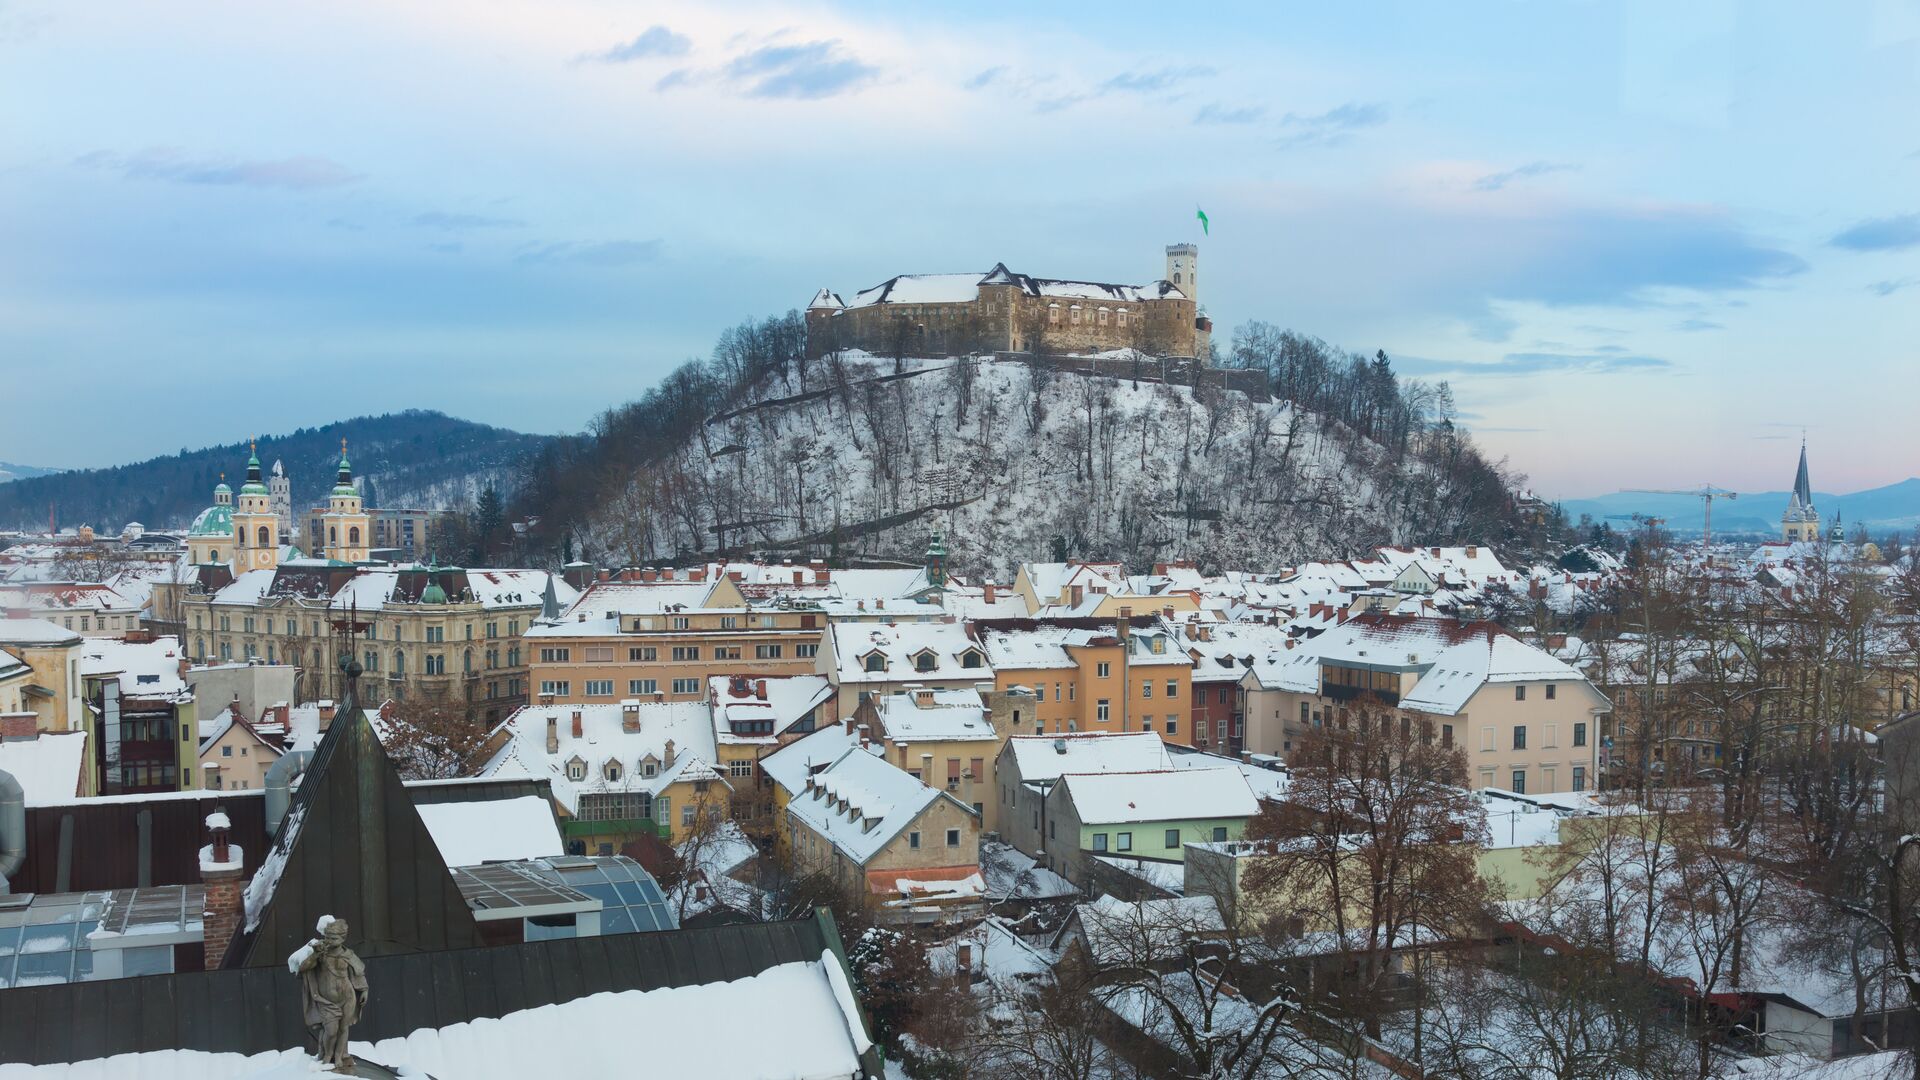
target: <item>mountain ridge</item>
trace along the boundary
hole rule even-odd
[[[1894,483],[1847,494],[1814,491],[1814,504],[1829,525],[1837,512],[1849,529],[1858,523],[1874,531],[1920,527],[1920,477],[1911,477]],[[1596,521],[1638,514],[1663,518],[1666,529],[1686,533],[1702,532],[1704,513],[1701,499],[1690,496],[1616,492],[1586,498],[1562,500],[1560,504],[1573,520],[1589,513]],[[1787,508],[1790,491],[1740,492],[1736,500],[1715,500],[1713,522],[1716,534],[1778,532],[1781,513]]]

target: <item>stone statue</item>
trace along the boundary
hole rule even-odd
[[[349,1053],[349,1029],[360,1017],[368,996],[364,962],[345,944],[348,927],[346,920],[327,917],[316,928],[321,935],[295,954],[294,969],[302,983],[304,1020],[314,1040],[317,1059],[337,1073],[353,1074],[355,1065]]]

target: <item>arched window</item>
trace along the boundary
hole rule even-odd
[[[396,650],[393,655],[393,663],[392,672],[396,675],[404,675],[405,669],[405,655],[403,651]]]
[[[473,663],[474,655],[472,649],[467,649],[463,655],[463,673],[471,673],[473,670]]]
[[[338,543],[338,532],[337,527],[330,526],[328,530],[328,541],[329,545]]]
[[[923,652],[915,656],[914,661],[915,669],[920,672],[929,672],[934,671],[937,663],[935,655],[930,652]]]
[[[349,527],[349,536],[348,540],[349,546],[358,546],[360,543],[360,531],[358,527]]]
[[[206,656],[204,641],[203,637],[195,636],[194,654],[197,658]]]
[[[209,548],[209,562],[217,562],[220,558],[219,553],[217,548]]]

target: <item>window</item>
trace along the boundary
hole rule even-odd
[[[781,659],[783,652],[783,646],[779,644],[762,644],[756,646],[755,653],[757,659]]]
[[[1108,835],[1105,833],[1097,833],[1092,835],[1092,850],[1098,852],[1103,852],[1108,850]]]
[[[1131,850],[1132,846],[1131,832],[1120,832],[1116,834],[1115,843],[1116,850],[1124,852]]]
[[[1117,325],[1123,327],[1128,326],[1128,309],[1120,308],[1117,312]]]
[[[1147,680],[1142,683],[1142,697],[1148,699],[1152,698],[1153,694],[1153,681]]]
[[[914,657],[914,666],[916,671],[923,672],[931,672],[935,670],[938,661],[932,652],[921,652]]]
[[[565,680],[543,680],[540,685],[540,693],[544,695],[563,696],[570,694],[570,682]]]
[[[695,694],[700,692],[700,680],[696,678],[677,678],[672,681],[672,693],[677,694]]]
[[[620,765],[617,761],[609,761],[605,766],[605,777],[608,782],[618,782],[622,774],[622,769]]]
[[[585,763],[576,759],[568,764],[568,775],[571,780],[576,781],[584,780],[586,768]]]
[[[753,760],[741,759],[728,762],[728,774],[735,778],[752,777],[754,766]]]
[[[1166,684],[1165,696],[1170,699],[1176,699],[1179,695],[1179,685],[1177,680],[1168,680]],[[1225,701],[1224,692],[1220,700]]]
[[[677,662],[692,661],[698,661],[701,657],[701,649],[697,646],[674,646],[671,651],[672,660]]]
[[[425,675],[445,675],[445,659],[443,654],[429,654],[425,659]]]
[[[1586,790],[1586,771],[1584,767],[1578,766],[1574,766],[1572,770],[1572,790],[1576,792],[1582,792]]]
[[[1557,685],[1550,683],[1545,686],[1544,695],[1547,700],[1556,700]]]
[[[1575,722],[1573,726],[1573,733],[1572,746],[1577,747],[1587,746],[1587,724],[1583,722]]]
[[[1516,685],[1514,698],[1517,702],[1526,700],[1526,687],[1523,683],[1522,685]]]
[[[614,658],[614,650],[612,646],[586,646],[584,650],[584,661],[589,662],[612,662]]]
[[[681,814],[681,824],[683,828],[693,827],[695,820],[695,807],[691,804],[682,807]]]
[[[946,846],[959,848],[961,840],[961,830],[957,828],[951,828],[946,831]]]
[[[969,650],[962,655],[962,667],[966,669],[977,669],[983,666],[983,659],[980,652]]]
[[[690,621],[688,617],[684,616],[673,616],[671,619],[671,629],[684,630],[690,628]]]
[[[629,693],[635,695],[649,695],[657,693],[657,680],[651,679],[636,679],[629,681]]]
[[[1167,849],[1176,849],[1180,847],[1180,831],[1177,828],[1165,830],[1164,845]]]
[[[1299,705],[1299,722],[1302,727],[1308,727],[1310,711],[1310,703],[1303,701]]]
[[[742,658],[742,646],[715,646],[713,657],[716,660],[738,660]]]
[[[1453,738],[1454,730],[1452,724],[1443,724],[1441,734],[1441,745],[1445,748],[1451,748],[1453,745]]]
[[[908,833],[909,849],[918,849],[921,845],[921,834],[917,831],[912,831]]]
[[[1516,725],[1513,729],[1513,737],[1512,748],[1516,750],[1523,750],[1527,748],[1527,740],[1526,727],[1523,725]]]
[[[1110,674],[1110,663],[1106,662],[1098,662],[1096,671],[1099,678],[1107,678]]]
[[[633,647],[628,649],[630,662],[652,662],[657,660],[657,647]]]
[[[233,754],[233,746],[221,746],[221,756],[226,757],[231,757]]]
[[[1110,717],[1110,702],[1106,699],[1101,699],[1097,701],[1096,712],[1098,721],[1104,723],[1109,721]]]
[[[1055,823],[1053,819],[1049,819],[1047,823],[1047,830],[1049,840],[1056,838]]]
[[[585,684],[585,691],[588,696],[612,696],[614,692],[614,680],[587,680]]]
[[[544,647],[540,649],[541,663],[570,662],[570,649],[566,648]]]
[[[425,641],[428,643],[439,643],[444,642],[444,628],[437,626],[430,626],[425,629]]]
[[[738,617],[729,615],[720,617],[720,627],[723,629],[736,629],[738,626]]]
[[[1228,831],[1226,827],[1220,826],[1212,829],[1212,840],[1215,842],[1225,842],[1228,838]]]
[[[864,670],[868,672],[884,672],[886,668],[885,657],[877,652],[867,656],[864,660]]]
[[[1510,790],[1518,794],[1526,794],[1526,771],[1521,769],[1512,770]]]
[[[797,644],[795,648],[795,655],[799,658],[813,658],[817,656],[819,647],[818,644],[810,643],[804,644]]]
[[[1109,309],[1104,308],[1100,308],[1097,313],[1098,317],[1098,324],[1102,326],[1107,325],[1109,317]]]

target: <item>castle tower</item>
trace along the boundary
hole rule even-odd
[[[1813,503],[1810,487],[1805,441],[1803,437],[1796,477],[1789,505],[1782,517],[1782,535],[1787,542],[1816,541],[1821,540],[1820,517]]]
[[[271,493],[264,480],[255,444],[251,449],[245,481],[239,492],[239,497],[232,515],[236,541],[233,568],[236,575],[254,569],[274,569],[277,565],[279,542],[278,520],[273,511]]]
[[[281,461],[276,460],[271,468],[268,484],[270,492],[272,510],[279,523],[279,538],[281,543],[291,543],[295,536],[289,476],[285,474]]]
[[[361,496],[353,483],[351,467],[346,454],[346,441],[343,437],[336,483],[329,496],[329,508],[322,518],[323,536],[309,539],[323,546],[324,555],[328,558],[346,562],[367,562],[371,531],[369,515],[364,512]]]
[[[1190,243],[1168,245],[1166,249],[1166,266],[1165,279],[1180,289],[1184,295],[1198,306],[1197,275],[1198,245]]]

